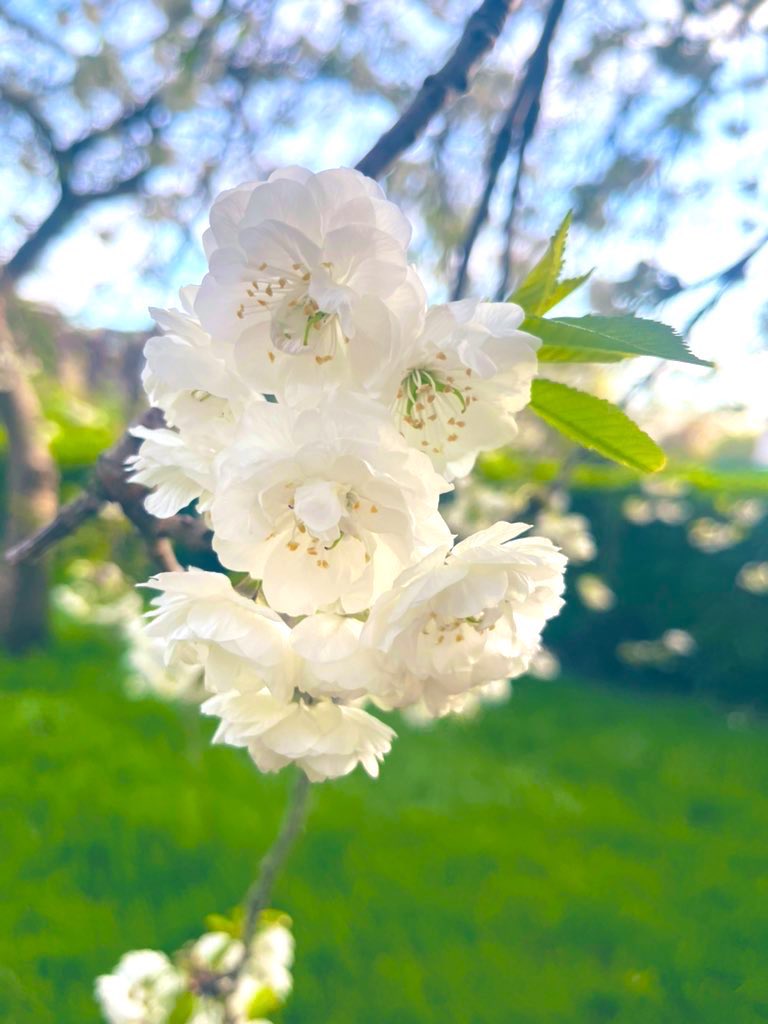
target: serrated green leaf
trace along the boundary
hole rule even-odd
[[[666,457],[657,444],[616,406],[611,403],[557,382],[539,378],[533,381],[530,405],[533,411],[549,424],[570,439],[618,463],[646,472],[655,472],[665,465]]]
[[[620,362],[631,357],[627,354],[602,351],[595,349],[577,348],[549,345],[544,344],[538,351],[537,355],[540,362],[555,363],[609,363]]]
[[[539,337],[544,344],[539,353],[539,360],[582,362],[611,361],[632,356],[647,356],[711,367],[712,363],[698,358],[691,352],[682,338],[673,328],[660,322],[633,316],[609,317],[589,315],[578,318],[543,318],[539,316],[527,316],[522,328]],[[573,354],[568,361],[562,357],[568,350]],[[602,353],[598,360],[595,353]]]
[[[592,275],[594,268],[581,275],[563,279],[558,281],[542,308],[538,312],[542,314],[561,302],[565,298],[584,284]]]
[[[558,284],[563,261],[568,231],[572,220],[572,213],[569,211],[550,241],[544,254],[509,298],[507,300],[518,304],[530,315],[539,315],[551,307],[550,299]]]

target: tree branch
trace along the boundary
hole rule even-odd
[[[286,860],[305,823],[308,806],[308,798],[311,785],[305,773],[299,770],[287,805],[277,838],[262,860],[260,865],[258,877],[250,887],[245,897],[245,917],[242,936],[244,947],[243,964],[247,961],[257,929],[261,912],[268,907],[276,879]]]
[[[83,494],[62,508],[51,523],[7,551],[4,560],[13,565],[35,560],[58,542],[76,531],[110,502],[116,502],[144,539],[151,556],[161,569],[172,570],[180,568],[170,545],[171,537],[190,551],[211,551],[211,532],[200,518],[187,515],[179,515],[159,520],[147,512],[144,503],[149,490],[140,485],[129,482],[126,460],[137,451],[141,441],[127,431],[116,443],[99,457]],[[150,409],[141,419],[141,424],[152,429],[162,426],[164,422],[160,409]]]
[[[532,135],[538,118],[541,96],[548,69],[550,51],[555,31],[564,7],[565,0],[553,0],[548,11],[539,43],[527,63],[522,81],[493,144],[488,163],[485,187],[468,229],[462,249],[462,255],[452,294],[453,299],[461,299],[466,286],[469,262],[478,235],[487,218],[491,199],[501,169],[506,159],[514,139],[520,139],[518,144],[524,149]]]
[[[127,482],[126,459],[137,450],[138,441],[127,432],[115,445],[100,457],[84,494],[62,509],[53,522],[7,552],[6,560],[16,564],[35,559],[98,513],[107,501],[116,502],[145,539],[154,558],[164,567],[178,568],[169,540],[173,537],[194,550],[210,549],[210,533],[200,519],[182,515],[158,521],[145,510],[144,501],[148,492],[145,488]],[[427,79],[407,110],[356,167],[371,177],[379,177],[404,150],[410,146],[436,113],[444,107],[450,95],[466,92],[473,67],[493,46],[510,12],[521,0],[485,0],[468,20],[456,49],[442,69]],[[79,195],[64,187],[59,202],[33,236],[24,243],[0,274],[0,286],[6,286],[16,280],[28,269],[51,238],[87,203],[114,193]],[[99,137],[114,132],[129,119],[149,113],[152,97],[143,106],[59,152],[66,160]],[[141,422],[150,428],[162,425],[162,412],[151,408]],[[117,185],[123,192],[140,179],[142,173]]]
[[[7,289],[31,269],[50,242],[85,208],[95,202],[135,192],[150,169],[145,150],[143,157],[147,166],[97,192],[77,192],[72,188],[71,171],[76,158],[94,147],[104,139],[121,133],[135,124],[143,123],[149,126],[153,140],[158,130],[152,123],[152,114],[162,107],[168,89],[181,75],[168,79],[147,98],[124,109],[116,118],[106,125],[96,128],[65,146],[60,147],[55,144],[52,130],[30,99],[4,86],[5,99],[26,115],[44,141],[57,167],[60,191],[59,199],[51,211],[0,271],[0,289]],[[214,37],[214,29],[229,7],[225,1],[220,8],[182,48],[181,55],[187,57],[203,42],[207,47]],[[192,12],[192,4],[187,2],[178,15]],[[181,74],[194,73],[194,61]],[[179,63],[185,68],[184,60]]]
[[[16,283],[37,261],[48,244],[64,230],[84,208],[95,203],[119,196],[136,192],[149,171],[147,166],[127,178],[119,181],[102,192],[78,193],[71,190],[66,180],[62,180],[59,200],[47,216],[0,270],[0,290],[5,291]]]
[[[426,78],[420,90],[409,106],[396,122],[358,163],[355,168],[372,178],[378,178],[388,170],[396,159],[415,142],[431,120],[448,102],[450,97],[467,91],[471,74],[475,66],[493,47],[511,10],[519,5],[520,0],[485,0],[469,19],[455,50],[444,66],[436,73]]]
[[[504,301],[508,292],[511,273],[513,240],[516,214],[520,195],[526,150],[529,143],[533,136],[538,118],[539,104],[529,128],[524,127],[523,134],[518,148],[513,183],[510,195],[508,211],[505,219],[503,232],[504,242],[500,266],[500,278],[495,297],[495,301]]]

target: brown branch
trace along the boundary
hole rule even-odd
[[[144,504],[149,491],[141,485],[129,482],[125,461],[137,451],[141,441],[127,431],[116,443],[99,457],[83,494],[61,509],[51,523],[8,550],[5,556],[6,562],[16,565],[37,559],[58,542],[76,531],[86,522],[97,515],[108,502],[116,503],[145,540],[151,556],[160,569],[171,570],[180,568],[170,544],[171,538],[190,551],[207,551],[211,550],[211,533],[201,519],[187,515],[178,515],[165,519],[158,519],[147,512]],[[141,424],[152,429],[162,426],[164,422],[160,409],[149,409],[141,419]]]
[[[538,117],[541,97],[548,70],[550,51],[556,28],[564,7],[565,0],[553,0],[548,11],[539,42],[527,63],[523,78],[494,141],[488,163],[485,187],[466,234],[462,249],[462,254],[452,294],[453,299],[461,299],[466,287],[469,263],[474,246],[480,232],[487,219],[491,199],[500,172],[515,139],[519,145],[533,134]]]
[[[102,499],[94,493],[86,491],[72,502],[62,507],[54,520],[37,532],[8,549],[5,555],[5,561],[12,565],[37,559],[60,540],[79,529],[84,523],[98,514],[104,503]]]
[[[378,178],[388,170],[396,159],[415,142],[434,116],[442,110],[451,98],[467,91],[473,69],[493,47],[511,10],[519,5],[520,0],[485,0],[468,20],[456,48],[444,66],[436,73],[426,78],[420,90],[407,109],[356,166],[358,170],[372,178]]]
[[[503,229],[504,243],[500,265],[500,278],[495,297],[495,301],[504,301],[507,294],[511,274],[513,241],[516,215],[520,195],[526,150],[535,130],[539,108],[537,104],[537,113],[530,124],[530,130],[524,129],[523,136],[518,147],[512,188],[510,194],[508,210]]]
[[[104,191],[88,193],[77,193],[72,191],[66,182],[62,182],[59,199],[51,211],[0,270],[0,290],[7,291],[37,262],[45,248],[67,227],[82,210],[91,205],[105,200],[136,192],[149,170],[145,167],[129,177],[116,182]]]
[[[184,74],[193,74],[197,62],[185,60],[200,46],[206,53],[215,36],[215,28],[229,8],[225,1],[218,10],[182,48],[179,62],[182,72],[166,81],[148,97],[125,108],[108,124],[97,127],[65,146],[57,146],[53,140],[53,132],[30,99],[22,94],[5,89],[5,99],[26,115],[44,141],[57,167],[60,196],[53,208],[41,223],[23,243],[0,271],[0,289],[4,290],[15,283],[34,266],[49,243],[61,233],[80,212],[91,204],[137,191],[150,168],[151,161],[145,147],[143,153],[144,168],[95,192],[77,192],[72,186],[71,171],[76,158],[92,149],[105,139],[123,133],[132,126],[139,123],[147,125],[154,140],[159,130],[153,122],[153,114],[163,107],[168,90]],[[186,3],[179,16],[192,11],[192,3]]]

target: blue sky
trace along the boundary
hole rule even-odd
[[[711,106],[700,142],[675,160],[663,186],[678,189],[679,199],[662,232],[648,230],[648,200],[628,203],[621,228],[598,234],[575,228],[568,257],[573,272],[595,266],[597,277],[617,281],[626,276],[640,259],[655,262],[687,282],[704,278],[739,258],[768,228],[768,209],[742,194],[732,183],[748,167],[764,179],[768,144],[765,132],[752,131],[732,145],[724,145],[722,127],[726,121],[754,120],[765,100],[765,92],[734,92]],[[143,329],[150,325],[147,306],[172,304],[178,286],[200,278],[205,269],[200,249],[187,249],[180,257],[176,232],[140,218],[134,200],[125,199],[93,208],[51,248],[39,268],[23,280],[21,291],[24,297],[50,303],[83,325]],[[675,406],[695,409],[746,404],[756,424],[765,417],[768,356],[760,329],[768,297],[768,247],[751,262],[747,275],[693,331],[690,339],[696,353],[719,363],[716,375],[689,367],[665,371],[657,394]],[[314,169],[353,164],[391,122],[395,112],[386,101],[353,101],[344,88],[327,81],[306,86],[301,102],[300,119],[292,129],[273,132],[260,156],[262,167],[299,162]],[[558,160],[552,140],[564,139],[564,157],[569,158],[574,133],[590,131],[583,110],[583,97],[572,97],[559,87],[557,62],[544,106],[545,124],[556,127],[537,143],[539,159]],[[420,42],[410,75],[416,82],[450,45],[457,26],[420,15],[414,4],[398,1],[404,32]],[[728,25],[707,20],[698,30],[715,38],[735,77],[765,68],[766,41],[730,38]],[[503,37],[493,59],[502,66],[519,67],[537,38],[538,22],[533,18]],[[313,18],[319,40],[326,29],[316,3],[296,0],[281,5],[277,29],[287,37]],[[569,206],[567,187],[535,197],[538,238],[546,239]],[[604,95],[609,93],[617,75],[633,75],[636,69],[607,61],[600,65],[589,114],[597,127]],[[703,290],[681,296],[661,311],[664,319],[680,328],[709,294]],[[445,298],[445,283],[430,271],[429,255],[416,223],[415,252],[425,259],[420,268],[436,301]],[[584,43],[578,29],[593,12],[584,2],[576,3],[568,39],[560,45],[572,55]],[[475,266],[498,261],[498,235],[491,230],[482,237],[475,253]],[[167,261],[168,273],[155,280],[136,273],[151,251],[155,260]],[[0,167],[0,186],[11,201],[20,182],[12,167]],[[719,184],[703,198],[693,187],[703,167]],[[23,197],[42,213],[51,197],[46,182],[37,182],[36,198]],[[643,0],[645,11],[669,11],[671,4]],[[237,183],[223,167],[218,175],[221,186]],[[125,22],[121,31],[140,31],[136,20]],[[205,223],[202,215],[192,228],[198,239]],[[333,4],[322,8],[330,25]],[[566,158],[561,176],[566,185],[569,171]],[[51,6],[38,0],[41,12]],[[574,308],[584,312],[583,298]]]

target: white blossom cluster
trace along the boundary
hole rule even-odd
[[[374,776],[395,734],[363,706],[390,708],[423,704],[434,715],[444,714],[469,694],[525,671],[539,647],[542,627],[560,608],[565,559],[547,539],[521,537],[526,525],[499,523],[455,545],[437,506],[454,479],[469,473],[479,452],[508,443],[516,434],[515,414],[527,404],[540,341],[519,329],[524,313],[517,305],[468,300],[427,308],[423,286],[407,257],[411,226],[375,183],[355,171],[288,168],[220,195],[213,206],[204,242],[209,268],[200,286],[183,290],[180,309],[154,313],[163,333],[147,342],[144,383],[151,402],[164,410],[167,428],[138,431],[143,440],[132,478],[154,489],[146,505],[157,516],[170,516],[194,501],[213,531],[213,547],[225,569],[247,575],[237,590],[224,573],[191,571],[158,575],[148,584],[160,591],[147,632],[165,643],[169,665],[202,666],[209,697],[202,710],[221,719],[216,740],[246,748],[261,771],[275,771],[295,761],[313,782],[346,774],[359,763]]]
[[[171,1024],[178,1019],[190,1024],[270,1024],[264,1015],[280,1008],[291,991],[294,941],[285,915],[274,915],[273,919],[263,920],[253,940],[244,966],[240,969],[244,954],[244,943],[224,931],[207,932],[172,959],[162,952],[147,949],[131,951],[122,957],[112,973],[97,978],[95,987],[96,997],[107,1024]]]

